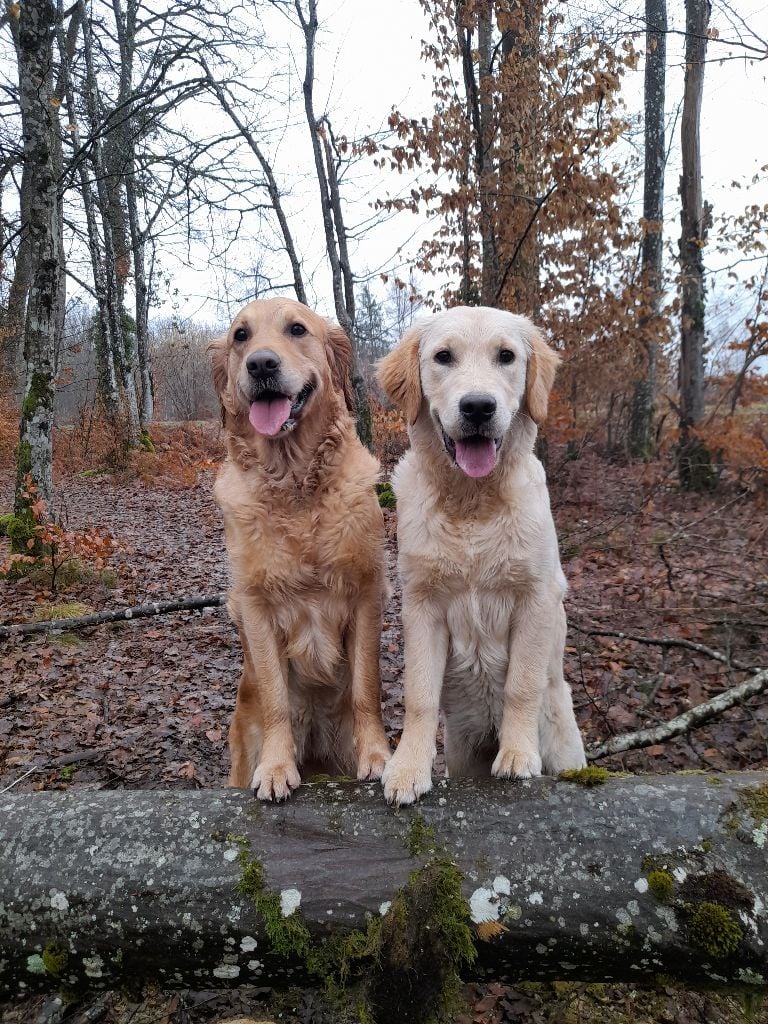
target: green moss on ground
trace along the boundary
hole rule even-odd
[[[376,491],[379,503],[382,508],[388,508],[392,509],[396,507],[396,496],[389,482],[376,483]]]

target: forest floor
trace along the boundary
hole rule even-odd
[[[712,495],[681,494],[670,463],[619,466],[586,449],[576,459],[552,445],[547,468],[564,569],[569,583],[566,671],[586,744],[666,720],[746,677],[694,650],[593,635],[598,630],[616,630],[657,641],[674,637],[703,644],[751,666],[768,666],[768,520],[765,497],[726,482]],[[226,731],[233,708],[240,662],[239,639],[223,608],[0,641],[0,790],[215,787],[225,785],[228,768]],[[221,519],[211,494],[218,440],[212,427],[166,430],[155,454],[143,453],[130,470],[117,474],[84,472],[74,456],[56,470],[56,511],[73,531],[90,527],[112,534],[122,547],[111,559],[109,572],[87,574],[63,567],[57,594],[46,579],[0,580],[0,624],[50,617],[51,605],[74,603],[98,610],[226,590],[227,574]],[[689,1022],[742,1020],[741,999],[622,986],[468,987],[468,1022]],[[763,694],[728,712],[694,733],[604,762],[630,771],[725,770],[765,767],[768,763],[768,695]],[[124,1024],[220,1020],[255,1013],[253,998],[239,995],[151,993],[141,1005],[114,996],[104,1003],[102,1016],[86,1016],[82,1006],[66,1019]],[[382,634],[383,705],[387,730],[394,739],[402,728],[402,634],[396,573],[396,511],[386,510],[388,568],[393,587]],[[45,1011],[44,1001],[0,1009],[0,1020],[25,1024]],[[11,507],[12,479],[0,474],[0,513]],[[313,1022],[312,1010],[285,1007],[280,1020]],[[753,1008],[751,1021],[768,1021],[768,1004]],[[0,538],[0,564],[7,553]]]

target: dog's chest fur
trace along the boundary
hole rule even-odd
[[[399,514],[400,568],[406,593],[418,601],[422,596],[443,612],[449,633],[449,648],[441,700],[452,729],[481,736],[496,727],[501,720],[504,687],[509,661],[510,636],[517,612],[543,580],[553,577],[565,592],[565,581],[558,561],[549,553],[557,550],[554,529],[540,468],[537,462],[518,487],[486,503],[470,504],[453,495],[436,492],[418,469],[415,457],[403,459],[395,478]]]
[[[231,603],[236,614],[238,602],[252,598],[267,610],[284,656],[288,658],[297,677],[326,684],[336,682],[343,655],[343,641],[359,590],[378,576],[383,542],[382,516],[373,489],[375,466],[368,467],[369,456],[359,467],[356,479],[345,473],[307,500],[298,495],[291,500],[265,484],[255,473],[250,477],[232,466],[223,466],[214,492],[224,514],[225,536],[233,573]],[[229,486],[234,473],[239,475],[238,487]]]

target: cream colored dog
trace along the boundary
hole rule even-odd
[[[393,482],[398,504],[399,567],[403,582],[406,718],[401,743],[382,775],[387,800],[399,804],[411,803],[430,789],[439,707],[444,711],[446,760],[450,776],[481,775],[524,778],[585,765],[585,756],[562,666],[566,629],[563,599],[566,590],[543,468],[532,452],[538,425],[543,422],[558,360],[529,319],[496,309],[457,307],[419,323],[379,365],[379,379],[386,393],[406,414],[412,446],[394,471]]]

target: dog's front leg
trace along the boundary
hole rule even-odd
[[[511,632],[509,648],[509,661],[505,684],[501,727],[499,735],[499,750],[491,770],[495,777],[527,778],[541,774],[542,763],[539,747],[539,716],[542,698],[547,684],[547,673],[551,647],[551,639],[547,632],[555,611],[546,599],[539,599],[534,595],[519,611]]]
[[[230,747],[234,767],[235,763],[233,737],[250,731],[260,733],[260,749],[250,785],[261,800],[285,800],[301,781],[296,762],[287,679],[287,661],[280,656],[277,641],[269,618],[262,606],[251,597],[240,601],[242,631],[248,650],[247,669],[252,669],[252,677],[249,671],[244,672],[240,685],[235,713],[230,730]]]
[[[438,725],[439,707],[448,649],[448,629],[444,618],[431,603],[409,597],[406,590],[403,599],[404,647],[405,661],[404,681],[405,721],[403,734],[399,745],[382,776],[386,800],[401,805],[412,803],[432,787],[431,769],[436,752],[436,734]]]
[[[347,648],[352,677],[352,697],[353,729],[357,776],[360,780],[380,778],[391,755],[391,751],[383,728],[381,708],[381,689],[379,659],[381,627],[382,582],[377,577],[360,594],[353,622],[347,638]]]

